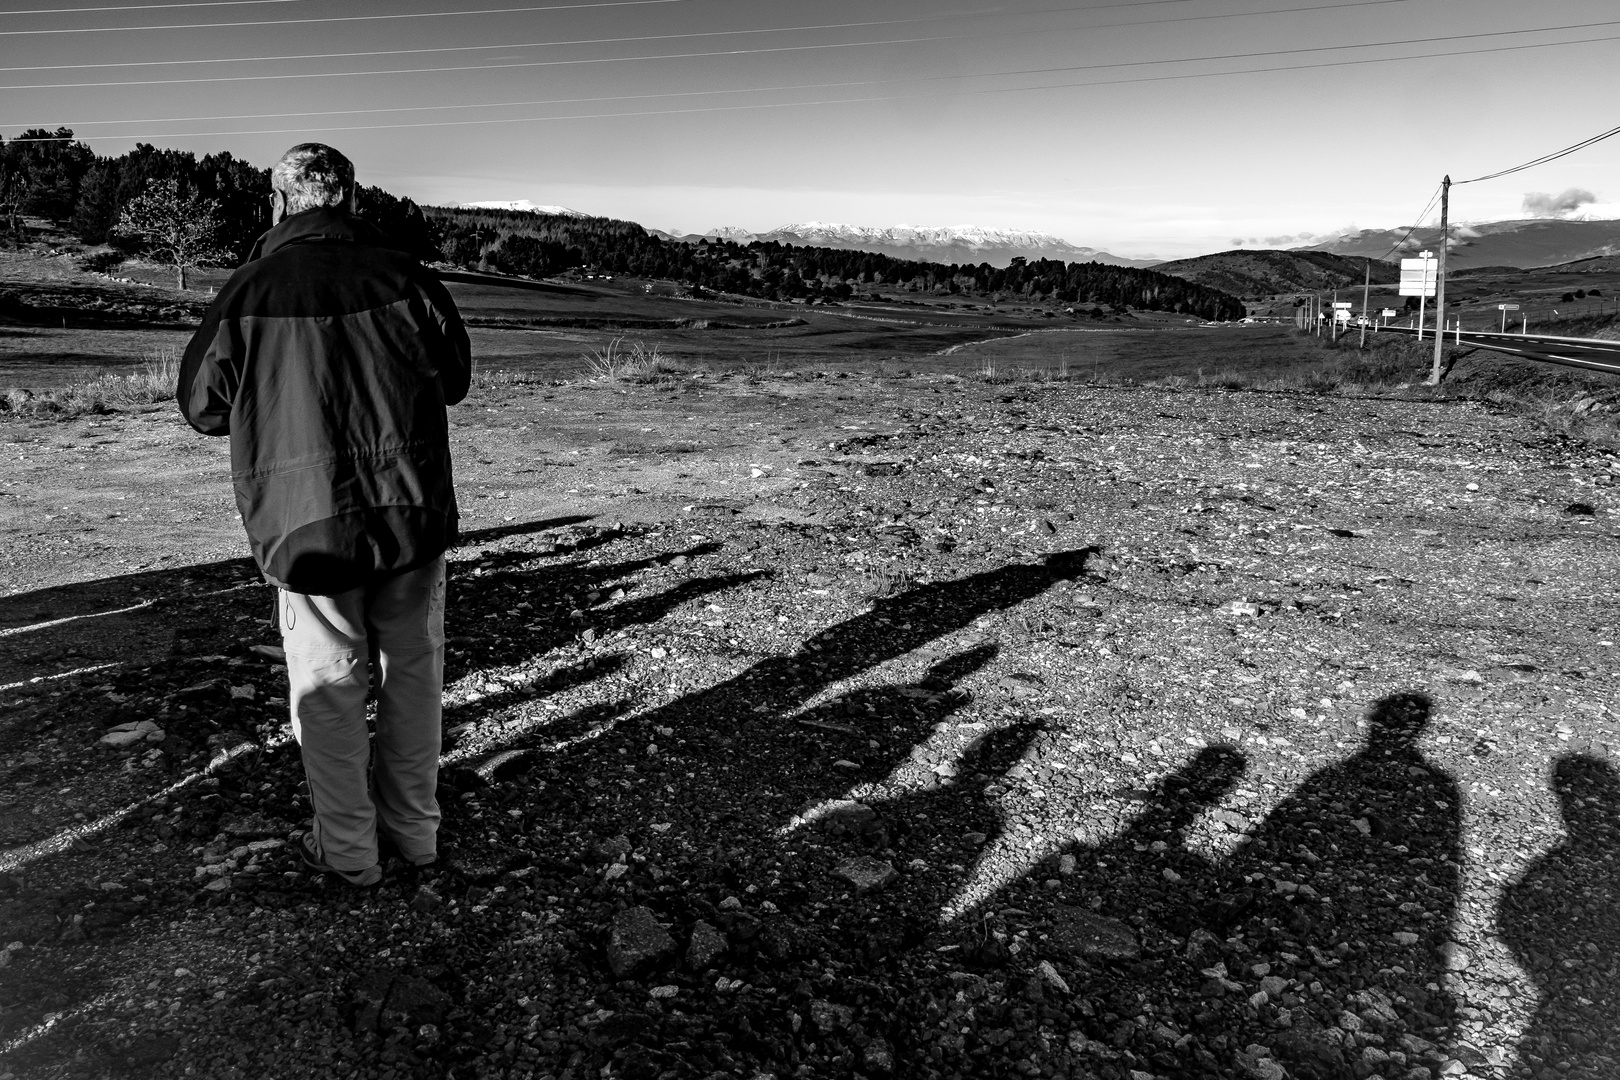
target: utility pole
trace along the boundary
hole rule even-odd
[[[1367,330],[1370,287],[1370,257],[1366,262],[1366,269],[1364,283],[1364,290],[1360,342],[1359,348],[1364,349],[1366,340]]]
[[[1336,342],[1338,335],[1338,321],[1339,317],[1338,312],[1337,289],[1335,288],[1332,293],[1333,297],[1332,304],[1332,323],[1330,329],[1330,340]]]
[[[1444,337],[1445,276],[1447,251],[1449,239],[1449,189],[1452,183],[1447,174],[1442,180],[1441,207],[1441,229],[1436,282],[1436,300],[1437,322],[1432,372],[1426,385],[1437,386],[1441,380]]]

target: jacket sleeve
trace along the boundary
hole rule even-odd
[[[441,388],[447,405],[455,405],[464,399],[470,387],[471,369],[470,339],[454,301],[442,283],[428,271],[423,288],[431,318],[435,321],[443,345],[437,358]]]
[[[237,382],[230,364],[227,328],[221,318],[220,305],[216,299],[185,349],[176,390],[176,400],[182,414],[193,429],[205,435],[225,436],[230,434],[230,418]]]

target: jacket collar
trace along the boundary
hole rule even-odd
[[[387,246],[384,237],[374,226],[335,207],[319,207],[288,216],[257,240],[246,261],[251,262],[292,244],[315,241],[337,241],[379,246]]]

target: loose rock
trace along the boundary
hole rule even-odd
[[[857,856],[843,860],[834,868],[833,875],[854,885],[857,891],[862,893],[880,889],[895,879],[899,874],[890,862],[870,856]]]
[[[654,965],[674,952],[677,946],[674,940],[658,921],[654,913],[643,905],[620,911],[613,920],[608,952],[610,966],[615,976],[621,978]]]

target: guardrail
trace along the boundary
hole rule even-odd
[[[1600,339],[1474,331],[1450,329],[1444,332],[1448,344],[1498,352],[1540,362],[1603,373],[1620,375],[1620,341]],[[1415,337],[1420,332],[1411,328],[1385,325],[1375,331],[1397,333]],[[1435,330],[1431,326],[1423,331],[1424,340],[1431,340]]]

